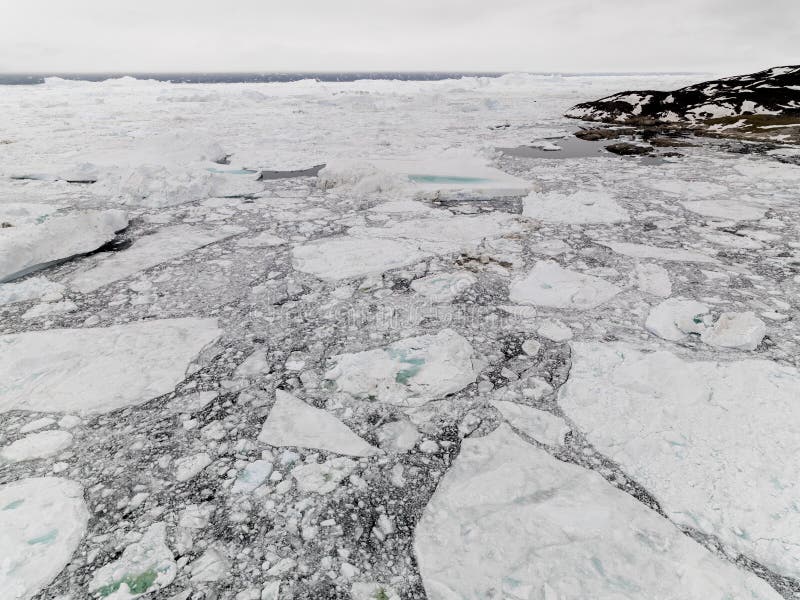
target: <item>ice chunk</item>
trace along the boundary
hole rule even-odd
[[[231,565],[224,553],[220,550],[216,548],[209,548],[199,558],[189,565],[192,581],[209,582],[218,581],[228,576],[231,568]]]
[[[620,206],[609,193],[599,190],[580,190],[570,194],[555,192],[541,193],[533,192],[524,199],[523,208],[523,216],[546,222],[578,224],[583,223],[617,223],[630,220],[627,211]]]
[[[62,478],[44,477],[23,479],[0,486],[0,589],[3,597],[12,600],[29,600],[54,579],[71,558],[86,531],[88,519],[88,511],[83,498],[83,488],[77,483]]]
[[[245,378],[252,378],[269,371],[270,365],[266,355],[266,351],[262,348],[256,350],[246,357],[244,361],[238,366],[234,373],[234,377]]]
[[[432,255],[419,249],[417,245],[409,242],[387,239],[364,239],[345,236],[326,239],[295,247],[292,252],[294,268],[326,280],[337,280],[381,274],[386,271],[415,263]]]
[[[284,239],[265,231],[251,237],[238,239],[236,242],[239,247],[251,248],[268,247],[281,245],[287,243]]]
[[[643,292],[665,298],[670,296],[672,292],[672,287],[670,278],[668,272],[662,267],[654,263],[637,263],[636,267],[636,271],[638,286]]]
[[[224,239],[243,230],[239,228],[221,227],[213,230],[185,225],[178,225],[163,228],[154,233],[137,239],[128,249],[105,255],[98,259],[97,263],[89,269],[79,272],[69,280],[69,286],[81,292],[87,293],[153,266],[184,255],[193,250]]]
[[[427,597],[433,600],[483,598],[583,600],[588,599],[640,600],[647,599],[724,600],[739,598],[778,600],[781,596],[760,579],[711,554],[663,518],[627,494],[610,485],[596,473],[556,459],[522,441],[504,424],[486,437],[465,439],[458,458],[439,484],[415,531],[415,549]]]
[[[796,457],[800,455],[800,405],[796,402],[800,383],[800,370],[768,361],[750,360],[731,362],[690,362],[664,351],[646,353],[622,344],[572,343],[572,367],[568,381],[560,390],[559,402],[566,414],[585,432],[589,441],[653,494],[672,521],[718,537],[724,544],[781,574],[796,578],[800,575],[800,512],[796,511],[800,487],[796,474]]]
[[[510,287],[509,296],[512,301],[519,304],[528,304],[553,308],[564,308],[578,310],[590,309],[606,302],[622,290],[618,287],[600,278],[583,274],[563,268],[553,261],[538,261],[526,277],[513,282]]]
[[[50,281],[44,277],[33,277],[17,282],[0,284],[0,306],[20,302],[24,302],[34,300],[60,300],[65,289],[64,285]]]
[[[176,384],[185,378],[187,367],[200,351],[219,337],[220,333],[215,319],[185,318],[143,321],[103,328],[47,330],[0,336],[0,372],[5,374],[0,380],[0,412],[17,409],[34,411],[99,413],[141,403],[173,390]]]
[[[717,262],[716,259],[701,253],[688,250],[681,248],[667,248],[624,242],[606,242],[598,241],[597,243],[610,249],[619,254],[636,258],[683,262],[713,263]]]
[[[405,419],[401,419],[382,425],[377,431],[378,442],[381,449],[388,452],[398,453],[408,451],[414,447],[419,440],[421,436],[416,427],[409,421]]]
[[[78,306],[73,302],[69,300],[64,300],[64,301],[52,303],[40,303],[32,307],[24,313],[22,315],[22,319],[28,320],[53,315],[62,314],[74,311],[78,309]]]
[[[126,547],[119,559],[102,567],[95,572],[89,585],[89,591],[109,600],[131,600],[145,594],[165,588],[175,579],[177,568],[171,550],[165,545],[166,527],[164,523],[160,522],[150,526],[138,541]]]
[[[272,473],[273,467],[272,462],[265,460],[255,460],[247,465],[239,475],[231,489],[231,493],[235,494],[240,493],[248,493],[254,490],[266,481],[267,477]]]
[[[491,402],[493,406],[499,410],[508,423],[542,444],[553,446],[563,445],[565,436],[571,429],[562,418],[541,410],[512,402],[498,400]]]
[[[766,324],[751,311],[742,313],[736,313],[730,312],[722,313],[715,323],[701,334],[701,341],[713,346],[743,350],[755,350],[766,334]]]
[[[25,434],[40,430],[51,426],[55,424],[56,420],[50,417],[43,417],[27,423],[19,429],[20,434]]]
[[[125,228],[128,223],[126,213],[118,210],[106,211],[80,211],[47,219],[40,223],[0,229],[0,282],[12,280],[62,259],[92,251],[114,238],[116,232]]]
[[[322,463],[306,464],[294,467],[291,472],[292,476],[297,482],[298,488],[303,492],[314,492],[320,494],[328,494],[338,487],[339,483],[351,474],[357,464],[350,459],[343,457],[336,457]]]
[[[681,203],[687,210],[705,216],[720,219],[740,221],[757,220],[762,218],[765,214],[765,209],[760,207],[734,200],[696,200]]]
[[[38,203],[12,202],[0,202],[0,223],[5,227],[11,226],[16,227],[23,225],[29,225],[43,222],[47,216],[61,208],[60,206]]]
[[[332,357],[333,367],[325,374],[325,378],[334,381],[337,390],[359,397],[365,397],[403,406],[415,406],[457,392],[476,380],[483,364],[467,340],[451,329],[445,329],[434,335],[426,335],[403,339],[383,348],[350,354],[343,354]]]
[[[555,342],[561,342],[566,341],[572,338],[572,330],[567,326],[561,322],[556,320],[547,320],[540,325],[537,330],[537,334],[540,336]]]
[[[30,434],[0,449],[0,459],[12,463],[51,457],[56,455],[71,445],[74,437],[69,432],[58,430],[52,430]]]
[[[449,303],[458,296],[477,282],[476,276],[467,271],[458,271],[449,273],[438,273],[431,275],[412,281],[411,288],[418,293],[436,303]]]
[[[258,437],[259,441],[274,446],[290,446],[319,449],[350,456],[370,456],[379,451],[357,435],[338,419],[326,411],[312,406],[281,390],[276,390],[276,400]]]
[[[709,312],[709,307],[702,303],[691,300],[676,298],[669,298],[651,309],[645,323],[646,329],[657,336],[670,341],[679,341],[683,339],[690,333],[702,333],[706,327],[705,323]]]
[[[212,461],[209,453],[200,453],[176,459],[175,464],[175,476],[177,481],[184,482],[192,479],[210,465]]]

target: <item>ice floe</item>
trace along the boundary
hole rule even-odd
[[[540,443],[552,446],[559,446],[563,444],[565,436],[572,428],[561,418],[550,413],[528,406],[508,401],[494,400],[491,405],[499,410],[505,420],[513,427],[521,431]]]
[[[766,334],[766,324],[752,312],[737,313],[726,312],[721,314],[711,327],[702,332],[701,340],[707,344],[718,347],[745,350],[755,350]]]
[[[483,598],[583,600],[587,598],[623,600],[657,599],[726,600],[733,598],[777,600],[781,597],[766,583],[715,556],[649,508],[609,484],[596,473],[560,461],[525,443],[504,424],[486,437],[464,440],[458,458],[439,484],[416,529],[415,548],[427,596],[432,600],[454,600],[458,598]]]
[[[709,308],[706,304],[692,300],[677,298],[669,298],[651,309],[645,323],[646,329],[657,336],[670,341],[681,341],[690,333],[701,334],[705,329],[710,321]]]
[[[29,600],[54,579],[69,561],[85,533],[89,515],[83,496],[83,488],[78,483],[60,478],[45,477],[23,479],[0,486],[0,589],[4,598],[11,600]]]
[[[638,287],[643,291],[649,294],[662,297],[669,297],[672,292],[672,286],[669,274],[663,267],[654,263],[640,263],[636,264],[636,272]]]
[[[61,216],[54,216],[39,223],[0,229],[0,282],[12,280],[54,262],[94,250],[113,239],[116,232],[125,228],[128,223],[126,213],[117,210],[105,211],[81,211]]]
[[[761,207],[734,200],[696,200],[681,203],[687,210],[705,216],[720,219],[740,221],[760,220],[765,214],[766,210]]]
[[[689,362],[665,351],[644,352],[623,344],[572,343],[572,366],[568,382],[560,389],[559,404],[598,450],[604,453],[653,494],[672,521],[718,537],[724,544],[783,575],[800,577],[800,513],[796,510],[800,488],[796,476],[796,457],[800,455],[800,409],[797,402],[800,371],[771,361],[749,360],[730,362]]]
[[[63,293],[66,289],[64,285],[51,281],[44,277],[31,277],[17,282],[0,284],[0,306],[6,305],[18,302],[24,302],[34,300],[48,301],[49,302],[61,300]]]
[[[194,478],[208,466],[212,463],[209,453],[202,452],[192,455],[175,459],[175,477],[177,481],[184,482]]]
[[[258,437],[260,442],[274,446],[292,446],[325,450],[334,453],[352,456],[370,456],[379,451],[357,435],[338,419],[326,411],[312,406],[282,390],[276,390],[276,401]]]
[[[166,544],[166,525],[160,522],[150,526],[138,541],[126,547],[119,559],[102,567],[95,572],[89,585],[88,590],[108,600],[131,600],[148,593],[160,590],[172,583],[177,573],[177,566],[171,551]]]
[[[27,320],[67,313],[77,310],[78,306],[71,300],[63,300],[63,301],[51,303],[40,303],[35,305],[22,314],[20,318]]]
[[[231,493],[235,494],[242,493],[249,493],[257,488],[265,482],[273,470],[273,463],[266,460],[259,459],[247,464],[237,478],[231,489]]]
[[[446,273],[438,273],[414,280],[411,284],[411,288],[418,293],[435,303],[449,303],[477,282],[476,277],[468,271],[457,271]]]
[[[183,318],[135,322],[106,328],[60,329],[30,332],[0,336],[0,371],[6,374],[0,381],[0,412],[17,409],[56,412],[98,413],[140,403],[173,390],[176,384],[185,378],[188,365],[202,349],[217,339],[221,333],[214,319]]]
[[[609,248],[616,253],[635,258],[683,262],[712,263],[717,262],[715,258],[709,256],[701,253],[681,248],[667,248],[624,242],[609,242],[599,241],[596,243]]]
[[[298,488],[304,492],[313,492],[319,494],[326,494],[331,492],[346,478],[355,470],[356,463],[349,458],[337,457],[328,460],[322,463],[305,464],[294,467],[291,472],[292,477],[296,480]]]
[[[72,445],[73,437],[69,432],[58,430],[32,433],[11,443],[0,449],[0,460],[14,463],[54,456]]]
[[[514,281],[509,288],[509,296],[512,301],[519,304],[527,304],[552,308],[561,308],[579,310],[591,309],[608,301],[621,291],[619,287],[601,278],[583,274],[561,267],[558,263],[551,261],[538,261],[525,278]]]
[[[544,222],[577,224],[586,223],[616,223],[628,221],[629,217],[627,211],[620,206],[607,191],[599,190],[582,190],[572,193],[549,192],[545,193],[533,192],[524,199],[523,208],[523,216],[533,218]]]
[[[451,329],[444,329],[437,334],[408,338],[392,343],[387,347],[350,354],[343,354],[332,357],[333,366],[325,373],[325,378],[334,382],[337,391],[403,406],[415,406],[457,392],[475,381],[484,364],[467,340]]]
[[[136,239],[130,247],[124,250],[99,257],[94,265],[87,269],[80,271],[69,280],[70,287],[84,293],[91,292],[99,288],[153,266],[181,256],[193,250],[221,240],[243,231],[237,227],[221,227],[213,229],[181,225],[163,228],[152,234]]]

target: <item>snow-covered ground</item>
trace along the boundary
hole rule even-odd
[[[403,600],[763,599],[800,597],[800,413],[800,334],[796,323],[800,282],[800,167],[783,160],[791,152],[731,153],[711,139],[658,162],[607,154],[561,159],[553,148],[578,125],[560,115],[573,104],[628,89],[673,89],[693,82],[687,77],[553,77],[509,75],[456,81],[181,85],[125,79],[94,83],[53,80],[42,86],[5,86],[0,95],[0,387],[0,596],[15,599],[134,598],[264,600],[308,599]],[[324,164],[318,176],[258,179],[259,171],[304,170]],[[497,150],[524,145],[549,149],[545,158],[514,157]]]

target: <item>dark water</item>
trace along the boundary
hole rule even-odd
[[[43,84],[46,77],[59,77],[63,79],[95,82],[127,76],[142,80],[149,79],[165,82],[194,84],[203,83],[256,83],[289,82],[310,79],[326,82],[348,82],[364,80],[437,81],[447,79],[459,79],[465,77],[500,77],[505,72],[446,72],[432,71],[430,72],[288,72],[234,73],[152,73],[145,72],[69,73],[36,73],[0,74],[0,85],[22,85]],[[598,76],[653,75],[693,75],[693,73],[664,73],[630,72],[574,73],[539,72],[528,74],[553,77]]]

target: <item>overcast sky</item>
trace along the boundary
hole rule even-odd
[[[800,0],[234,0],[0,0],[0,72],[135,71],[302,71],[385,70],[682,71],[744,72],[775,65],[800,63]]]

